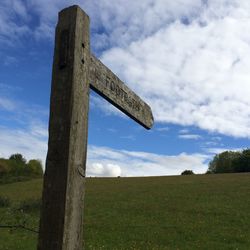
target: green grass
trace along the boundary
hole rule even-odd
[[[202,175],[167,177],[129,178],[93,178],[87,179],[85,200],[85,243],[86,249],[175,249],[250,249],[250,174],[220,174],[216,175]],[[0,196],[8,198],[12,203],[7,207],[0,207],[0,224],[10,224],[22,220],[26,220],[26,226],[38,230],[39,202],[38,200],[41,196],[41,179],[31,181],[0,185]],[[17,230],[0,229],[0,249],[27,250],[36,249],[37,234],[19,229]],[[20,204],[28,204],[31,208],[24,212],[19,212]]]

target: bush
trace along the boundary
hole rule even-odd
[[[4,197],[0,196],[0,207],[8,207],[10,204],[10,200],[6,197]]]
[[[17,153],[12,155],[9,157],[9,161],[10,160],[14,161],[22,165],[25,165],[26,164],[26,160],[22,155],[22,154]]]
[[[180,174],[183,175],[192,175],[195,173],[191,170],[185,170]]]
[[[27,174],[26,161],[26,160],[21,154],[17,153],[15,154],[14,154],[9,157],[9,161],[8,161],[11,168],[10,174],[13,176],[14,175],[16,176],[21,175],[25,175]]]
[[[12,155],[7,159],[0,158],[0,184],[2,184],[21,181],[30,180],[30,179],[39,177],[39,178],[43,176],[43,172],[42,163],[40,160],[33,159],[28,162],[26,160],[21,154],[17,153]]]
[[[33,159],[29,161],[27,165],[28,169],[28,171],[29,171],[31,175],[38,176],[42,177],[43,173],[42,164],[40,160],[37,160]]]
[[[8,174],[11,170],[10,164],[9,164],[8,160],[4,159],[0,159],[0,177],[5,175]]]

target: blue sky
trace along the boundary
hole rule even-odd
[[[250,26],[250,3],[246,0],[213,0],[209,1],[193,0],[153,0],[138,1],[84,0],[73,1],[57,0],[2,0],[0,10],[0,157],[8,157],[11,153],[21,152],[27,159],[36,158],[45,161],[48,137],[47,133],[52,63],[54,42],[54,33],[58,11],[73,4],[78,4],[87,12],[91,20],[91,51],[152,107],[155,120],[153,130],[147,131],[91,91],[90,104],[87,173],[93,176],[129,176],[172,175],[179,174],[186,169],[191,169],[196,173],[205,173],[208,163],[216,153],[226,150],[238,150],[249,147],[250,129],[250,35],[248,31]]]

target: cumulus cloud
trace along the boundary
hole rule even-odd
[[[142,40],[151,35],[169,23],[174,22],[175,19],[182,19],[188,15],[191,19],[199,13],[203,4],[201,0],[180,0],[176,1],[166,0],[159,0],[129,1],[117,0],[119,1],[99,0],[89,1],[78,1],[79,4],[85,7],[92,19],[93,31],[93,40],[94,44],[97,49],[106,49],[115,46],[127,48],[125,47],[136,40]],[[100,39],[102,43],[99,43]]]
[[[145,0],[141,2],[129,0],[127,1],[119,0],[115,1],[105,0],[52,0],[28,0],[24,1],[20,0],[3,0],[2,6],[0,13],[2,18],[0,20],[7,32],[8,27],[14,27],[27,32],[27,30],[31,31],[37,38],[42,39],[53,38],[53,30],[57,20],[57,13],[62,9],[71,5],[78,4],[87,12],[91,19],[91,23],[93,39],[93,47],[97,50],[102,50],[117,45],[122,46],[126,46],[135,40],[143,39],[153,34],[165,25],[175,21],[175,19],[188,20],[187,16],[191,19],[199,13],[203,5],[202,0],[180,0],[176,1],[166,0]],[[16,27],[15,17],[21,18],[23,25]],[[32,23],[35,15],[36,23]]]
[[[122,171],[120,166],[115,164],[107,164],[97,163],[93,163],[89,165],[88,165],[86,170],[87,176],[92,176],[101,177],[105,176],[106,177],[115,177],[120,176]]]
[[[183,22],[179,19],[162,27],[155,33],[143,39],[132,42],[125,48],[119,47],[111,48],[103,53],[102,60],[128,83],[132,88],[149,102],[153,109],[155,121],[185,125],[194,125],[209,131],[237,137],[250,137],[250,89],[248,68],[250,64],[250,36],[246,31],[250,26],[250,5],[245,1],[238,2],[232,1],[210,1],[207,6],[189,22]]]
[[[233,0],[210,1],[200,0],[150,0],[140,1],[80,0],[76,1],[56,0],[51,1],[29,0],[2,0],[0,11],[0,44],[5,44],[11,46],[19,44],[26,37],[35,37],[38,41],[49,38],[52,42],[58,11],[71,4],[80,4],[91,17],[92,37],[92,44],[94,52],[135,91],[146,100],[152,107],[156,122],[180,124],[184,126],[195,126],[208,131],[238,137],[250,137],[250,89],[249,85],[250,47],[250,33],[246,32],[250,26],[250,5],[248,0],[237,1]],[[205,172],[207,156],[198,154],[189,155],[184,153],[176,156],[164,156],[142,152],[122,151],[106,148],[99,148],[92,146],[89,151],[89,164],[90,172],[102,175],[111,175],[119,173],[123,175],[178,174],[185,169],[192,169],[199,172]],[[6,143],[10,140],[12,144],[9,149],[21,149],[21,139],[30,140],[44,153],[45,131],[39,123],[29,120],[30,124],[25,124],[26,129],[12,130],[3,126],[1,135]],[[0,110],[11,111],[15,110],[17,105],[6,97],[0,96]],[[122,114],[97,100],[93,98],[93,105],[101,107],[109,114]],[[24,121],[21,112],[16,112],[16,120]],[[26,109],[26,113],[31,117],[32,110]],[[115,166],[116,172],[111,172],[111,166]],[[33,151],[24,143],[28,149],[24,152]],[[21,138],[14,144],[16,137]],[[188,133],[179,133],[186,137]]]
[[[163,175],[176,175],[180,174],[183,170],[188,169],[192,169],[196,173],[204,173],[207,169],[207,162],[210,157],[209,155],[201,154],[190,154],[182,153],[178,155],[163,155],[145,152],[139,152],[123,150],[117,150],[105,147],[89,146],[88,152],[87,175],[106,176],[140,176]],[[108,171],[110,166],[114,167],[113,172]]]
[[[250,5],[248,0],[238,1],[234,0],[210,1],[192,0],[164,1],[160,0],[130,1],[89,0],[85,1],[80,0],[75,2],[85,9],[91,17],[93,47],[105,63],[125,81],[130,87],[147,100],[152,107],[156,122],[180,124],[186,126],[195,126],[208,131],[236,137],[250,137],[250,89],[249,80],[250,50],[250,33],[245,31],[250,28]],[[18,0],[10,1],[4,0],[0,12],[0,40],[8,42],[31,33],[39,38],[52,37],[53,32],[59,10],[74,3],[71,1],[41,1],[35,0],[22,2]],[[34,27],[30,24],[34,14],[37,16],[38,22]],[[22,22],[17,25],[16,19],[12,16],[20,18]]]

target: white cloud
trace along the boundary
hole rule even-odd
[[[203,149],[208,153],[215,154],[219,154],[225,151],[240,151],[243,149],[241,148],[205,148],[207,149]]]
[[[182,153],[178,155],[162,155],[153,153],[122,150],[118,150],[105,147],[98,147],[91,145],[88,148],[87,173],[90,176],[139,176],[162,175],[172,175],[179,174],[186,169],[191,169],[197,173],[204,173],[207,167],[206,162],[209,156],[202,154],[190,154]],[[1,125],[0,130],[0,136],[1,140],[0,149],[0,156],[6,158],[15,153],[22,153],[28,160],[33,158],[42,160],[44,165],[47,151],[47,140],[48,136],[47,129],[47,111],[37,106],[31,106],[27,107],[25,104],[13,102],[13,109],[9,110],[7,108],[3,111],[5,116],[8,120],[8,124],[12,124],[11,126]],[[133,139],[134,137],[123,137],[127,139]],[[1,87],[6,89],[6,84]]]
[[[91,18],[94,31],[98,31],[98,33],[93,36],[94,43],[97,43],[97,47],[101,47],[101,43],[98,43],[100,36],[103,43],[101,48],[106,48],[112,46],[126,47],[129,44],[136,40],[141,40],[153,34],[158,30],[177,19],[187,16],[195,16],[200,10],[202,6],[202,2],[199,0],[178,0],[180,1],[162,0],[126,1],[120,0],[116,1],[102,0],[92,0],[90,1],[78,1],[88,12]]]
[[[249,73],[250,61],[250,33],[245,31],[250,28],[250,5],[248,0],[237,1],[233,0],[210,1],[192,0],[152,0],[138,1],[83,0],[74,2],[81,5],[91,17],[92,37],[93,47],[98,51],[106,49],[102,55],[102,60],[152,106],[156,122],[167,123],[174,123],[186,126],[195,126],[210,131],[237,137],[250,137],[250,89],[249,85],[250,77]],[[96,148],[92,146],[89,151],[89,165],[104,174],[112,175],[111,166],[115,166],[117,172],[121,171],[122,175],[178,174],[185,169],[192,169],[199,172],[205,172],[207,156],[197,154],[189,155],[184,153],[176,156],[165,156],[140,152],[121,151],[104,148]],[[0,11],[0,44],[17,45],[23,37],[33,36],[38,39],[53,39],[53,35],[58,11],[63,8],[73,3],[73,1],[59,0],[29,0],[25,1],[17,0],[10,1],[2,0]],[[2,144],[3,154],[12,153],[14,149],[22,149],[31,156],[44,151],[46,130],[36,121],[28,119],[28,124],[24,122],[24,129],[15,130],[7,127],[1,129],[1,136],[6,143],[11,142],[9,147]],[[0,108],[8,111],[16,109],[16,104],[7,98],[0,96]],[[110,113],[122,115],[120,111],[112,110],[112,106],[106,106],[95,99],[93,103]],[[25,140],[29,140],[38,146],[39,152],[34,148],[30,148]],[[24,116],[17,112],[16,121],[25,121]],[[26,113],[30,118],[32,112],[26,109]],[[215,149],[210,149],[210,153],[215,152]],[[34,14],[37,21],[33,22]]]
[[[1,2],[0,15],[0,44],[2,44],[12,46],[16,45],[15,46],[19,43],[20,39],[26,36],[27,37],[31,34],[31,30],[28,25],[28,14],[27,9],[23,1],[17,0],[11,0],[13,1],[6,0],[2,0]]]
[[[250,102],[249,72],[250,58],[250,34],[244,31],[250,27],[250,7],[247,1],[238,2],[234,1],[212,1],[187,25],[179,20],[163,26],[158,31],[144,39],[132,41],[126,48],[112,48],[103,53],[102,60],[138,93],[146,99],[152,107],[156,122],[174,123],[184,125],[194,125],[209,131],[237,137],[250,137],[250,112],[249,108]]]
[[[154,129],[160,132],[165,132],[170,130],[170,128],[168,127],[158,127]]]
[[[121,175],[121,168],[119,165],[113,164],[106,164],[106,165],[99,163],[93,163],[89,165],[88,164],[86,172],[88,176],[92,176],[101,177],[105,176],[108,177],[116,177]]]
[[[53,32],[57,17],[58,12],[62,9],[71,5],[78,4],[87,12],[91,19],[91,25],[93,32],[93,46],[97,49],[104,49],[111,46],[117,45],[122,46],[126,46],[136,39],[139,40],[151,35],[168,23],[172,22],[176,19],[180,19],[186,16],[195,16],[200,12],[202,5],[201,0],[180,0],[176,1],[166,0],[145,0],[142,2],[129,0],[127,1],[119,0],[115,1],[103,0],[52,0],[29,0],[25,1],[17,0],[7,1],[9,0],[3,0],[0,13],[2,17],[0,21],[3,25],[6,31],[11,27],[18,31],[25,27],[26,31],[32,32],[38,39],[53,39]],[[17,25],[13,19],[14,15],[22,19],[22,25]],[[31,25],[33,15],[36,15],[36,25]],[[14,38],[14,31],[9,37]]]
[[[19,0],[11,0],[13,1],[8,1],[11,5],[13,9],[13,10],[16,14],[17,15],[23,18],[24,19],[28,19],[28,14],[27,9],[24,2]]]
[[[138,152],[123,150],[117,150],[105,147],[88,146],[88,152],[87,175],[94,175],[94,173],[99,176],[116,176],[108,173],[105,167],[112,165],[116,166],[115,171],[120,173],[116,175],[125,176],[139,176],[162,175],[176,175],[180,174],[183,170],[188,169],[192,169],[196,173],[204,173],[207,169],[207,165],[206,163],[209,158],[209,156],[201,154],[190,154],[182,153],[178,155],[162,155],[144,152]]]
[[[191,140],[189,139],[195,140],[202,139],[202,136],[197,134],[191,134],[189,131],[189,129],[182,129],[178,131],[180,132],[179,133],[178,138],[187,140],[187,139]]]
[[[207,141],[203,144],[206,146],[210,146],[210,147],[214,146],[215,148],[215,146],[219,147],[217,146],[223,147],[224,145],[225,144],[221,143],[222,138],[218,136],[211,136],[213,137],[209,137],[209,141]]]
[[[190,139],[197,140],[203,138],[199,135],[195,134],[182,134],[178,136],[180,139]]]
[[[0,109],[8,110],[9,111],[13,110],[16,106],[16,104],[11,100],[5,97],[0,96]]]
[[[179,134],[185,134],[189,133],[189,130],[187,129],[181,129],[180,131],[179,129]]]
[[[0,157],[8,158],[12,154],[16,153],[20,153],[24,155],[27,160],[34,159],[41,159],[44,166],[47,150],[47,137],[48,139],[47,125],[46,123],[48,115],[48,111],[43,108],[39,106],[29,105],[28,106],[20,101],[11,99],[7,97],[9,93],[13,92],[20,91],[20,88],[16,87],[12,87],[6,84],[0,84],[0,89],[2,90],[0,94],[0,114],[1,118],[0,133],[0,138],[1,142],[0,147]]]
[[[250,28],[250,5],[248,0],[237,1],[233,0],[212,1],[188,0],[171,1],[167,0],[146,0],[142,2],[130,1],[89,0],[85,1],[80,0],[75,2],[85,9],[92,19],[93,46],[100,52],[101,48],[106,50],[102,55],[102,60],[127,83],[130,87],[147,100],[152,107],[156,122],[180,124],[186,126],[196,126],[202,129],[236,137],[250,137],[250,89],[249,84],[250,46],[250,33],[244,32]],[[30,0],[25,2],[16,0],[12,1],[3,0],[0,15],[0,40],[7,42],[14,41],[25,35],[34,34],[38,39],[52,37],[57,17],[57,11],[73,3],[73,1],[47,1]],[[33,15],[29,15],[30,11],[38,17],[39,23],[34,27],[30,26]],[[17,16],[23,21],[18,23],[13,16]]]
[[[190,154],[182,153],[178,155],[162,155],[151,153],[122,150],[118,150],[106,147],[100,147],[89,145],[88,147],[87,168],[86,172],[88,176],[112,177],[119,176],[146,176],[169,175],[179,175],[184,169],[191,169],[196,173],[203,173],[207,170],[207,165],[206,163],[210,156],[202,154]],[[43,124],[32,124],[32,121],[28,127],[21,129],[2,127],[0,129],[0,136],[1,140],[0,151],[0,157],[8,158],[12,153],[20,153],[24,155],[27,160],[34,159],[42,159],[44,167],[47,150],[47,132]]]
[[[204,143],[206,146],[214,146],[218,145],[218,143],[214,141],[208,141]]]
[[[43,136],[35,134],[32,133],[33,128],[25,129],[15,129],[11,128],[1,127],[0,130],[0,136],[1,140],[0,149],[0,156],[6,158],[8,158],[11,154],[18,153],[22,153],[25,158],[29,160],[32,159],[38,159],[42,160],[44,166],[47,149],[47,137],[43,135]]]

